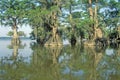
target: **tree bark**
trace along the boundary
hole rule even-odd
[[[98,18],[98,12],[97,14],[98,6],[98,0],[96,0],[95,8],[94,15],[94,23],[95,21],[94,28],[94,39],[98,38],[102,38],[103,37],[103,33],[101,29],[100,29],[98,25],[99,25]]]
[[[17,30],[17,26],[14,26],[13,29],[13,36],[12,43],[15,44],[19,44],[19,39]]]
[[[88,0],[89,5],[88,9],[91,22],[92,21],[94,20],[94,16],[93,12],[94,12],[92,8],[92,0]],[[90,40],[93,40],[94,30],[94,24],[90,24],[89,27],[93,30],[88,32],[90,32],[89,37]]]
[[[88,10],[89,10],[90,19],[93,20],[93,13],[92,4],[92,0],[89,0],[89,6]]]
[[[97,12],[98,7],[97,2],[97,0],[96,0],[94,13],[94,23],[95,21],[94,28],[94,39],[98,38],[97,37],[97,33],[96,28],[98,27],[98,23]]]

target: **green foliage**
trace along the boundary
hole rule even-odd
[[[120,6],[119,5],[120,3],[115,1],[116,0],[110,0],[110,1],[106,3],[109,4],[105,6],[110,8],[106,9],[103,13],[101,13],[103,16],[103,20],[105,23],[106,27],[110,28],[109,29],[109,31],[110,33],[112,29],[113,31],[113,29],[118,27],[117,23],[118,25],[119,23],[119,12],[120,14],[119,10]]]
[[[1,0],[0,3],[0,20],[3,25],[8,25],[12,27],[16,24],[18,25],[19,24],[24,24],[22,23],[26,21],[26,20],[25,16],[27,11],[28,6],[27,2],[29,2],[29,0]]]
[[[22,36],[26,37],[26,35],[23,31],[19,31],[18,34],[20,36]],[[13,36],[13,31],[10,31],[6,34],[9,36]]]
[[[72,13],[73,18],[80,18],[81,16],[81,12],[76,12]]]
[[[9,36],[13,36],[13,31],[10,31],[6,34]]]
[[[63,36],[67,38],[71,38],[69,37],[74,34],[77,38],[78,37],[83,34],[87,36],[89,35],[88,32],[93,32],[94,34],[94,30],[93,27],[96,23],[95,19],[97,18],[98,20],[98,27],[100,27],[103,31],[106,37],[110,31],[114,29],[112,28],[116,28],[118,27],[120,11],[119,13],[120,4],[119,6],[120,3],[115,0],[108,0],[110,1],[102,0],[98,0],[98,2],[95,1],[97,0],[92,0],[92,2],[91,7],[94,13],[93,12],[93,20],[90,19],[90,14],[89,16],[88,8],[90,7],[89,2],[89,0],[31,0],[1,0],[0,3],[0,18],[1,24],[6,25],[8,25],[12,27],[15,25],[18,25],[26,23],[30,25],[33,29],[33,30],[31,33],[31,35],[35,37],[36,39],[39,38],[43,39],[46,38],[51,35],[53,26],[57,26],[61,31],[64,34],[60,34]],[[97,5],[98,9],[97,12],[97,16],[96,18],[94,10]],[[7,34],[10,36],[14,35],[10,32]],[[24,35],[21,31],[20,35]],[[92,25],[94,25],[93,26],[89,26]]]
[[[19,36],[23,36],[26,37],[26,35],[23,31],[19,31],[18,34]]]

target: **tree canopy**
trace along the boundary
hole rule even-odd
[[[119,13],[120,6],[118,5],[120,5],[119,1],[113,0],[106,1],[106,0],[62,0],[18,0],[1,0],[0,3],[0,20],[2,25],[8,25],[17,30],[17,26],[25,23],[29,24],[32,28],[33,30],[30,35],[40,42],[45,43],[51,36],[53,32],[53,28],[55,27],[57,28],[57,32],[62,38],[66,38],[70,39],[70,37],[74,35],[76,39],[80,37],[82,41],[82,38],[90,39],[94,39],[98,37],[99,37],[97,32],[98,28],[102,33],[101,36],[102,34],[106,35],[101,37],[107,37],[109,33],[110,33],[118,28],[120,23],[119,24],[120,11]],[[14,33],[16,33],[15,31],[14,29]]]

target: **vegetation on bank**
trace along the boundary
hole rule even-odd
[[[28,24],[32,27],[33,31],[31,33],[31,38],[36,40],[38,43],[43,45],[47,43],[48,44],[50,43],[55,44],[53,43],[61,44],[63,39],[68,39],[73,45],[77,43],[77,42],[81,42],[82,44],[83,39],[86,39],[90,42],[87,42],[87,44],[95,41],[97,45],[105,45],[103,44],[109,41],[112,42],[120,41],[120,18],[119,20],[120,14],[120,2],[115,0],[108,0],[110,1],[102,0],[1,0],[0,3],[0,17],[1,25],[10,25],[13,30],[13,39],[14,43],[19,43],[18,38],[19,40],[18,29],[18,25]]]

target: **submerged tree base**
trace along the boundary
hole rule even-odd
[[[21,44],[20,43],[20,39],[18,38],[12,38],[11,43],[15,45]]]
[[[50,43],[46,43],[45,46],[62,46],[64,44],[56,42],[52,42]]]
[[[83,43],[85,44],[83,45],[88,46],[95,46],[95,42],[93,41],[87,41]]]
[[[63,44],[59,36],[57,35],[59,34],[55,34],[55,36],[52,36],[45,44],[45,46],[59,46],[63,45]]]

